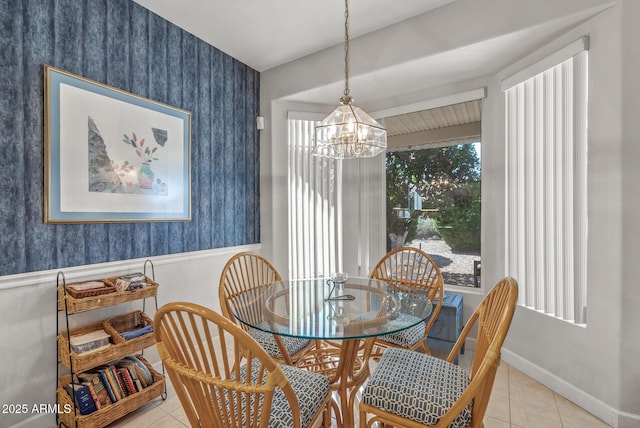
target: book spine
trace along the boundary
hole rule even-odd
[[[117,373],[116,368],[116,367],[112,365],[108,367],[111,372],[116,384],[116,389],[117,387],[122,398],[126,397],[126,392],[122,383]]]
[[[89,382],[83,382],[83,383],[87,388],[94,402],[96,409],[99,410],[102,408],[98,397],[97,394],[94,389],[92,384]]]
[[[87,386],[82,384],[70,384],[68,387],[68,391],[74,399],[76,406],[81,415],[87,415],[92,413],[96,411],[97,409]]]
[[[110,385],[114,395],[116,397],[116,401],[121,399],[123,398],[118,386],[117,380],[114,377],[109,367],[106,367],[103,369],[106,377]]]
[[[123,389],[124,394],[127,396],[131,395],[132,392],[131,392],[129,387],[124,378],[124,374],[121,369],[117,369],[116,373],[121,384]]]
[[[130,363],[130,364],[126,366],[128,372],[135,386],[137,392],[139,392],[143,390],[143,386],[141,382],[138,378],[138,374],[136,370],[135,363]]]
[[[110,397],[99,374],[94,374],[96,375],[92,377],[91,381],[93,384],[93,388],[100,403],[101,407],[105,407],[112,404]]]
[[[128,387],[132,394],[138,392],[132,376],[128,368],[122,368],[123,376]]]
[[[117,398],[112,388],[105,370],[104,369],[100,369],[99,371],[98,369],[98,374],[99,374],[111,401],[113,403],[117,402]]]

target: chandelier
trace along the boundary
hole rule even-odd
[[[315,127],[315,133],[313,154],[318,156],[341,159],[363,158],[375,156],[387,149],[387,130],[361,109],[351,104],[354,99],[350,96],[349,83],[349,23],[348,0],[345,0],[345,88],[338,107]]]

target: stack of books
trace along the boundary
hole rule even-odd
[[[67,391],[75,400],[77,408],[82,415],[90,414],[140,391],[154,383],[153,375],[147,367],[137,358],[133,356],[129,356],[105,366],[101,366],[86,372],[77,374],[78,383],[67,386]]]

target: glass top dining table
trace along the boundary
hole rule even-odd
[[[426,319],[431,312],[431,301],[423,294],[417,294],[403,288],[397,284],[370,278],[349,278],[343,283],[338,283],[329,278],[316,278],[312,279],[283,280],[249,290],[235,297],[231,303],[233,315],[241,322],[253,328],[279,335],[302,338],[328,340],[359,339],[397,332],[411,327]]]
[[[401,331],[416,326],[428,318],[432,309],[431,301],[423,294],[414,293],[394,281],[351,277],[342,283],[330,278],[283,280],[248,290],[234,297],[230,302],[233,315],[247,326],[277,335],[316,340],[316,345],[307,357],[300,360],[296,365],[325,374],[329,377],[334,390],[339,391],[341,415],[337,415],[338,426],[353,427],[353,411],[355,391],[369,375],[368,360],[376,337]]]

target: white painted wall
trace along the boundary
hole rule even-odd
[[[640,193],[637,188],[640,181],[640,128],[639,124],[640,110],[640,81],[639,77],[640,63],[640,27],[637,22],[640,17],[640,1],[626,0],[622,3],[621,18],[621,32],[622,38],[620,79],[616,89],[621,91],[621,121],[622,125],[620,146],[621,184],[621,210],[620,221],[621,229],[620,246],[622,250],[620,281],[623,285],[622,290],[619,319],[621,327],[620,336],[621,340],[620,355],[620,378],[619,397],[621,409],[634,415],[630,415],[620,427],[627,428],[640,426],[640,421],[637,416],[640,412],[640,314],[640,290],[638,286],[640,275],[640,264],[638,260],[640,256]],[[612,218],[610,222],[618,219]]]
[[[586,328],[559,321],[531,310],[519,310],[506,346],[516,359],[513,364],[531,372],[570,399],[588,408],[608,422],[617,423],[616,411],[629,412],[640,416],[640,407],[636,404],[634,410],[623,408],[620,392],[627,379],[622,375],[621,344],[623,340],[620,320],[621,300],[625,285],[622,279],[625,255],[621,237],[625,233],[618,218],[622,213],[625,196],[622,192],[621,155],[621,116],[622,112],[620,74],[623,68],[621,61],[621,37],[620,28],[622,8],[616,6],[557,39],[548,46],[538,51],[501,73],[498,77],[505,77],[586,34],[590,36],[589,69],[588,203],[588,311]],[[503,104],[499,103],[497,110],[504,110]]]
[[[502,79],[584,35],[590,36],[589,76],[588,217],[589,242],[588,263],[588,323],[586,327],[578,327],[522,307],[518,308],[502,354],[505,360],[600,417],[614,427],[640,427],[640,357],[640,288],[636,287],[640,263],[636,260],[640,253],[638,217],[640,202],[637,190],[640,136],[637,124],[640,113],[640,90],[637,77],[640,66],[638,19],[640,15],[640,5],[635,0],[620,0],[611,8],[569,29],[549,35],[547,46],[523,49],[518,62],[488,75],[464,76],[455,81],[429,88],[419,88],[408,94],[387,93],[374,86],[365,97],[369,104],[359,106],[369,111],[395,107],[484,87],[488,90],[483,105],[482,140],[483,177],[482,234],[483,284],[492,284],[505,275],[504,216],[504,100],[499,88]],[[302,94],[334,85],[341,79],[326,68],[334,66],[338,75],[340,67],[326,51],[262,73],[261,109],[271,129],[262,135],[264,144],[270,146],[262,161],[279,172],[264,176],[263,201],[269,212],[263,212],[263,229],[286,233],[286,215],[280,208],[280,199],[286,197],[286,182],[280,179],[286,160],[283,115],[292,99],[300,99]],[[352,45],[352,51],[363,50],[373,51],[392,42],[379,35],[393,36],[394,55],[369,58],[362,63],[352,57],[352,73],[365,75],[392,65],[393,57],[400,63],[434,54],[427,45],[414,42],[422,39],[429,26],[407,25],[400,30],[388,29],[376,36],[365,36]],[[490,30],[479,24],[497,13],[510,31],[516,31],[516,23],[527,24],[528,17],[541,18],[535,10],[537,3],[530,2],[509,10],[483,9],[468,9],[469,2],[459,0],[447,7],[457,8],[458,22],[477,23],[466,28],[464,36],[450,41],[451,49],[462,47],[469,40],[478,40],[497,35],[495,26]],[[279,243],[264,240],[265,248],[277,261],[284,250]],[[465,311],[468,315],[482,296],[465,292]],[[544,2],[547,13],[560,12],[567,2]],[[317,105],[314,111],[329,112],[331,107]]]

